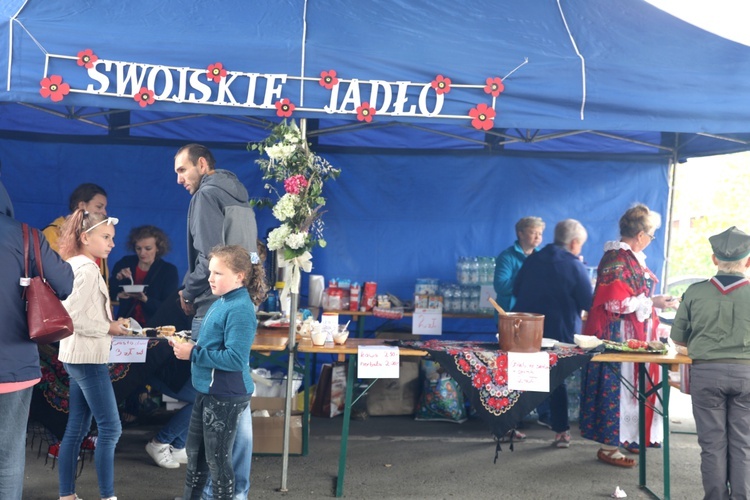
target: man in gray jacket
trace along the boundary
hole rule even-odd
[[[175,156],[174,167],[178,184],[182,185],[192,196],[189,208],[187,224],[188,254],[188,271],[183,282],[184,288],[179,292],[183,311],[188,315],[194,315],[192,322],[192,339],[197,340],[205,313],[217,298],[212,294],[209,284],[208,255],[214,246],[222,244],[237,244],[247,249],[249,253],[257,255],[257,227],[253,210],[250,204],[247,190],[232,171],[215,169],[215,159],[209,149],[199,144],[188,144],[180,149]],[[252,447],[252,429],[251,412],[249,408],[241,415],[233,450],[233,467],[235,475],[235,498],[246,499],[249,491]],[[203,495],[210,497],[210,481]]]

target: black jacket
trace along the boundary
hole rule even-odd
[[[41,376],[37,345],[29,339],[25,302],[22,298],[22,287],[19,281],[24,272],[24,261],[23,238],[21,223],[5,215],[4,210],[0,216],[0,283],[0,321],[3,325],[0,329],[0,383],[29,381]],[[72,292],[74,276],[71,266],[60,258],[49,246],[40,231],[41,254],[44,276],[60,299],[64,299]],[[30,234],[30,276],[37,276],[33,247],[33,241]]]
[[[149,299],[143,305],[143,310],[148,324],[151,317],[159,308],[165,299],[178,289],[178,272],[176,266],[161,259],[157,258],[149,269],[144,282],[147,286],[144,292]],[[135,276],[138,259],[137,255],[128,255],[119,260],[115,265],[110,276],[110,299],[117,300],[117,295],[122,289],[120,285],[130,284],[130,279],[119,280],[115,278],[118,272],[126,267],[130,268],[132,275]],[[131,299],[120,299],[117,317],[130,317],[138,301]]]

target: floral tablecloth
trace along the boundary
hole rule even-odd
[[[399,345],[426,351],[458,382],[479,416],[488,423],[494,435],[499,439],[515,427],[525,416],[539,405],[549,394],[545,392],[513,391],[508,389],[508,353],[499,349],[496,343],[461,341],[427,340],[429,341],[400,341]],[[562,383],[566,377],[588,362],[594,354],[586,352],[578,348],[556,348],[548,351],[550,368],[550,391]]]

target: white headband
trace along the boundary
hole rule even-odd
[[[119,223],[119,219],[114,217],[107,217],[107,218],[95,224],[83,232],[87,233],[91,231],[98,226],[105,223],[113,225],[113,226],[118,224]]]

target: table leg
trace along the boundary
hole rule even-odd
[[[646,415],[645,407],[647,402],[646,377],[646,363],[637,363],[638,377],[639,422],[639,487],[646,488],[647,479],[646,474],[647,470],[646,457]]]
[[[353,394],[354,378],[354,373],[356,361],[356,357],[349,357],[345,403],[342,430],[340,455],[339,456],[339,466],[336,487],[336,497],[343,497],[343,490],[345,471],[349,430]]]
[[[360,338],[364,338],[365,330],[365,324],[366,316],[362,315],[358,317],[357,322],[357,337]]]
[[[669,373],[669,365],[662,365],[662,383],[661,381],[662,392],[663,434],[664,432],[663,443],[663,449],[664,499],[667,500],[671,499],[670,469],[669,438],[670,434],[669,427],[669,398],[670,394]]]
[[[310,413],[310,384],[311,380],[310,369],[310,353],[304,353],[304,370],[303,374],[304,378],[304,387],[303,420],[302,435],[303,439],[302,444],[302,456],[307,456],[309,452],[309,435]]]

